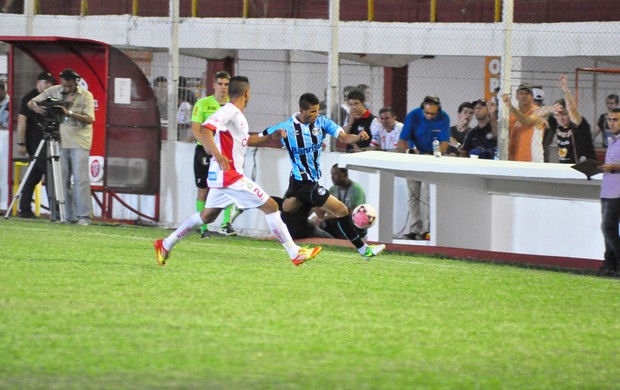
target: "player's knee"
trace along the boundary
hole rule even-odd
[[[337,218],[343,217],[349,214],[348,208],[345,204],[336,198],[331,195],[322,207],[332,213]]]
[[[295,212],[300,206],[300,204],[293,198],[288,198],[283,201],[282,207],[282,211],[288,212],[291,213]]]
[[[214,210],[212,209],[205,208],[200,212],[200,216],[204,224],[208,224],[212,222],[216,219],[219,212],[214,212]]]
[[[202,202],[206,201],[206,198],[208,194],[209,189],[207,188],[198,188],[197,193],[197,200],[204,201]]]
[[[349,214],[348,208],[342,203],[341,203],[334,212],[335,216],[339,218],[343,217]]]

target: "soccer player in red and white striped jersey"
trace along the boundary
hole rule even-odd
[[[164,266],[175,244],[194,231],[196,227],[213,222],[224,208],[235,202],[240,209],[258,208],[264,213],[268,226],[284,247],[293,263],[297,266],[315,257],[321,251],[321,247],[301,248],[294,243],[286,226],[283,222],[276,202],[259,186],[243,173],[244,157],[248,146],[256,146],[269,138],[249,134],[249,126],[243,112],[250,98],[250,87],[248,79],[242,76],[237,76],[230,79],[229,90],[230,101],[212,115],[194,135],[213,157],[209,169],[208,183],[210,188],[204,209],[188,218],[168,237],[154,242],[158,264]],[[273,133],[274,138],[280,138],[281,132]]]

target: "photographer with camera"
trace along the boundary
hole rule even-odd
[[[94,115],[94,99],[92,93],[78,86],[78,82],[82,77],[72,69],[66,68],[60,74],[60,85],[52,86],[28,102],[28,107],[37,113],[52,118],[48,123],[54,124],[57,120],[60,137],[60,163],[66,198],[66,221],[75,222],[79,225],[86,226],[91,224],[92,205],[89,176],[89,163],[90,149],[92,144]],[[73,177],[73,186],[71,186],[71,177]],[[53,105],[49,106],[50,100]]]
[[[48,72],[42,72],[37,76],[35,88],[30,91],[22,98],[18,117],[17,130],[17,137],[18,153],[22,156],[28,155],[32,161],[29,163],[34,165],[25,183],[20,197],[19,208],[19,217],[24,218],[35,218],[31,206],[33,193],[36,186],[46,174],[47,168],[47,150],[43,148],[35,162],[33,161],[37,148],[43,138],[43,131],[37,114],[27,106],[28,102],[54,84],[56,80],[52,74]]]

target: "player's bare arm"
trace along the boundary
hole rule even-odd
[[[194,139],[198,141],[202,144],[204,145],[203,141],[203,137],[201,133],[202,125],[201,123],[197,122],[192,122],[191,125],[191,132]]]
[[[361,130],[358,135],[357,133],[356,135],[352,134],[348,134],[344,132],[339,133],[338,138],[339,141],[346,144],[350,144],[358,142],[361,140],[369,140],[369,135],[365,132],[367,131]]]
[[[215,143],[213,131],[207,129],[203,127],[200,133],[204,137],[204,141],[203,145],[207,153],[211,154],[220,166],[223,171],[228,171],[230,168],[230,160],[222,154],[220,152]],[[201,143],[203,141],[201,138]]]
[[[282,129],[278,129],[273,133],[269,135],[269,137],[264,136],[262,137],[256,133],[250,134],[248,141],[248,146],[257,146],[269,140],[277,141],[282,138],[286,138],[286,132]]]

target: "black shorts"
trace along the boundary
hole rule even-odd
[[[207,181],[209,167],[210,163],[211,155],[207,153],[202,145],[196,145],[194,157],[194,170],[196,187],[201,188],[208,188]]]
[[[289,180],[289,186],[285,194],[284,199],[294,197],[302,202],[306,202],[316,207],[322,207],[330,196],[329,190],[322,186],[318,182],[306,181],[300,181],[296,180],[291,176]]]

